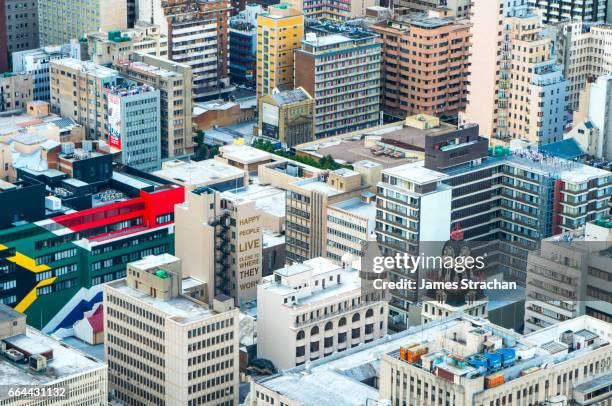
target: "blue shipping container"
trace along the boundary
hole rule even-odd
[[[503,348],[498,351],[501,354],[502,358],[502,362],[504,367],[509,366],[514,364],[516,360],[516,353],[515,349],[511,348]]]
[[[496,352],[491,352],[493,353],[485,353],[484,355],[487,360],[488,370],[491,371],[496,371],[500,369],[501,369],[502,363],[502,357],[500,353]]]

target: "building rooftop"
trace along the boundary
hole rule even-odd
[[[278,160],[281,159],[277,156],[268,152],[247,145],[231,144],[220,147],[222,157],[246,164],[254,163],[269,160]]]
[[[65,59],[54,60],[50,62],[52,64],[62,66],[69,69],[78,70],[82,72],[86,72],[97,77],[102,78],[114,77],[119,75],[117,71],[113,69],[100,65],[94,63],[89,61],[82,61],[72,58],[63,58]]]
[[[26,334],[13,337],[12,340],[15,344],[33,346],[53,352],[53,358],[48,361],[46,370],[36,372],[32,370],[25,364],[18,364],[0,356],[0,376],[3,385],[43,385],[51,383],[57,380],[99,369],[104,367],[104,363],[76,349],[71,347],[32,328],[27,327]],[[0,390],[0,399],[4,399],[6,395]]]
[[[424,184],[443,181],[449,177],[443,173],[428,169],[424,167],[424,161],[419,161],[391,168],[385,170],[384,174],[397,177],[407,181],[413,182],[419,184]]]
[[[254,201],[257,209],[266,213],[279,217],[285,217],[285,205],[286,193],[284,190],[271,186],[263,186],[255,182],[246,188],[244,188],[233,193],[239,197],[248,199]]]
[[[330,208],[342,210],[354,215],[362,217],[373,221],[375,217],[376,213],[376,208],[375,203],[367,203],[363,201],[359,198],[352,198],[329,206]]]
[[[190,161],[188,162],[176,160],[163,163],[163,169],[153,172],[153,175],[187,186],[200,186],[212,184],[222,181],[224,179],[231,179],[244,176],[244,171],[240,169],[226,164],[220,161],[212,159],[201,161]]]
[[[279,106],[280,105],[295,103],[306,100],[311,100],[312,98],[303,88],[299,87],[299,88],[291,90],[285,90],[277,92],[273,92],[271,96],[276,102]]]
[[[148,76],[156,76],[168,78],[171,77],[182,77],[181,73],[175,71],[162,68],[139,61],[130,61],[128,62],[118,62],[117,65],[122,66],[129,69],[143,73]],[[183,68],[189,68],[188,66],[177,62],[172,62]],[[147,55],[151,58],[155,58],[153,55]]]
[[[319,177],[315,177],[311,178],[301,179],[291,184],[304,190],[313,191],[325,194],[329,196],[334,196],[342,193],[340,190],[332,186]]]

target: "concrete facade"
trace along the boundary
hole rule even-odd
[[[14,110],[25,109],[28,103],[32,101],[34,92],[32,75],[28,73],[23,73],[15,74],[8,72],[0,76],[0,112],[10,111]]]
[[[302,88],[298,88],[294,90],[276,91],[259,98],[259,121],[258,121],[260,133],[264,137],[279,141],[284,145],[290,147],[307,142],[313,141],[315,137],[315,116],[314,112],[315,100]]]
[[[5,0],[0,5],[0,39],[0,72],[4,72],[9,70],[11,54],[14,52],[20,52],[40,47],[39,46],[38,10],[37,1]]]

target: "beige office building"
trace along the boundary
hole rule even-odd
[[[160,57],[141,54],[134,54],[131,62],[120,62],[113,65],[121,75],[140,84],[147,84],[160,90],[161,126],[161,146],[162,158],[178,158],[192,155],[194,151],[194,142],[192,132],[192,71],[189,66]]]
[[[161,34],[159,26],[139,21],[134,28],[106,32],[102,31],[88,33],[85,38],[87,45],[87,54],[84,59],[89,60],[97,64],[110,64],[130,61],[132,53],[142,53],[166,58],[168,53],[168,41],[166,36]]]
[[[26,316],[1,303],[0,306],[0,353],[0,402],[0,406],[37,406],[41,405],[68,406],[80,406],[84,405],[99,406],[107,405],[107,368],[104,363],[62,342],[26,325]],[[31,397],[26,400],[10,396],[9,390],[19,388],[23,391],[29,384],[52,392],[56,388],[60,391],[56,397]]]
[[[387,306],[385,301],[364,302],[361,291],[361,281],[358,270],[350,264],[340,266],[325,258],[318,257],[298,264],[276,270],[274,274],[263,279],[257,290],[257,319],[258,357],[270,360],[279,369],[286,369],[325,357],[374,340],[387,334]]]
[[[543,240],[539,251],[530,252],[528,257],[525,314],[525,332],[535,331],[585,314],[612,323],[612,221],[605,219],[587,223],[585,228],[573,234],[570,241],[569,234],[555,236]]]
[[[62,116],[71,118],[85,127],[86,139],[104,139],[108,133],[107,113],[108,105],[105,95],[105,90],[117,84],[120,74],[115,70],[86,61],[81,61],[71,58],[50,61],[49,65],[50,85],[50,100],[51,112]]]
[[[239,337],[238,311],[228,298],[220,296],[211,300],[211,305],[196,299],[198,281],[182,277],[180,259],[164,253],[159,256],[149,256],[128,265],[126,278],[104,285],[105,327],[104,332],[105,356],[108,366],[110,394],[124,404],[152,405],[238,404],[239,358],[238,347]]]
[[[25,109],[28,103],[33,101],[33,76],[29,73],[22,73],[16,74],[8,72],[0,75],[0,112],[4,112],[14,110]]]
[[[612,47],[612,25],[607,24],[573,21],[561,24],[557,29],[556,45],[558,62],[564,66],[563,73],[565,78],[570,82],[568,86],[569,106],[573,111],[578,110],[581,92],[589,82],[602,75],[612,73],[612,55],[610,51]]]
[[[184,274],[205,281],[208,285],[208,297],[213,297],[218,294],[224,294],[233,298],[236,304],[241,306],[245,303],[255,299],[257,286],[262,276],[262,241],[261,218],[254,201],[242,198],[232,193],[221,193],[209,187],[201,187],[186,193],[185,202],[175,206],[175,238],[176,254],[183,262]]]
[[[302,262],[315,257],[321,256],[325,257],[327,248],[327,209],[329,205],[356,197],[368,189],[369,185],[363,182],[361,173],[353,170],[343,168],[332,172],[322,174],[315,177],[297,180],[287,186],[286,211],[286,259],[288,263]]]

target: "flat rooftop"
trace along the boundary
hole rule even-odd
[[[238,162],[247,164],[259,162],[267,160],[276,160],[280,159],[278,156],[262,150],[246,145],[230,144],[222,147],[220,149],[222,157],[233,160]]]
[[[424,161],[418,161],[387,169],[383,173],[390,176],[394,176],[404,180],[420,184],[424,184],[442,181],[448,178],[446,174],[426,168],[424,166]]]
[[[41,372],[35,372],[31,370],[24,364],[16,364],[3,357],[0,357],[0,380],[3,385],[44,385],[52,383],[57,380],[99,369],[104,367],[104,363],[91,356],[84,353],[42,333],[39,331],[27,326],[26,336],[29,341],[53,351],[53,359],[48,361],[48,366],[46,370]],[[2,393],[3,389],[0,387],[0,399],[6,398],[6,393]]]
[[[244,176],[244,171],[238,168],[234,167],[213,159],[201,161],[192,161],[186,162],[177,160],[164,163],[162,169],[151,173],[156,176],[187,186],[199,186],[213,184],[226,179],[231,179]]]
[[[348,200],[342,201],[329,206],[331,208],[338,209],[349,213],[355,215],[365,218],[369,220],[374,220],[376,213],[376,208],[375,203],[367,203],[363,202],[360,198],[353,198]]]
[[[82,72],[86,72],[93,75],[97,77],[103,78],[117,76],[119,75],[117,71],[113,69],[100,65],[94,63],[89,61],[82,61],[72,58],[63,58],[65,59],[53,60],[49,63],[61,66],[69,69],[78,70]]]
[[[285,209],[286,193],[284,190],[271,186],[263,186],[257,183],[253,183],[253,184],[237,192],[233,192],[236,196],[254,201],[257,209],[271,215],[279,217],[285,217]]]
[[[341,191],[333,187],[329,184],[317,177],[301,179],[291,184],[301,188],[305,190],[311,191],[315,191],[331,196],[337,195],[341,193]]]

